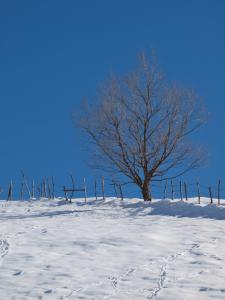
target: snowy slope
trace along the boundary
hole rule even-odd
[[[24,202],[10,202],[0,201],[0,300],[61,299],[156,299],[170,300],[179,299],[225,299],[225,206],[205,205],[199,205],[177,201],[156,201],[150,204],[137,199],[128,199],[122,201],[109,198],[105,202],[88,199],[88,204],[84,204],[82,199],[76,199],[71,205],[59,199],[53,201],[43,200]],[[196,198],[191,200],[196,203]]]

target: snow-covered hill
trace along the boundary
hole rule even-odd
[[[59,199],[53,201],[43,200],[24,202],[10,202],[0,201],[0,300],[65,299],[116,299],[120,300],[137,299],[178,299],[225,299],[225,206],[205,205],[197,205],[192,203],[197,201],[193,198],[189,203],[178,201],[155,201],[151,204],[137,199],[125,199],[123,202],[109,197],[106,201],[89,199],[86,205],[82,199],[75,199],[71,205]]]

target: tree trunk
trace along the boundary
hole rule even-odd
[[[150,186],[149,182],[144,182],[141,188],[141,190],[144,201],[151,201],[152,199],[151,197]]]

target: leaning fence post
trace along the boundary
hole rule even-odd
[[[104,178],[103,176],[101,181],[102,185],[102,192],[103,200],[105,200],[105,183]]]
[[[84,177],[84,190],[85,204],[87,201],[87,191],[86,180]]]
[[[220,205],[220,179],[218,182],[218,205]]]
[[[32,179],[32,195],[31,193],[32,198],[35,198],[35,188],[34,179]]]
[[[22,181],[21,185],[20,196],[21,200],[24,200],[24,184]]]
[[[183,201],[183,196],[182,185],[182,181],[180,181],[180,191],[181,201]]]
[[[22,177],[24,182],[24,186],[25,185],[29,195],[29,198],[31,198],[31,194],[30,189],[28,185],[27,180],[25,176],[25,172],[24,174],[23,170],[21,170]]]
[[[197,182],[197,186],[198,200],[198,204],[200,204],[200,198],[201,200],[200,193],[199,182]]]
[[[13,186],[12,182],[11,180],[9,187],[8,195],[7,200],[7,201],[12,200]]]
[[[125,199],[123,198],[123,194],[121,184],[119,184],[120,193],[121,197],[121,200]]]
[[[208,187],[210,200],[210,204],[214,203],[213,202],[212,191],[211,187]]]

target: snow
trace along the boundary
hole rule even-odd
[[[184,299],[225,299],[225,206],[208,205],[210,199],[203,199],[203,204],[197,205],[197,198],[184,201],[156,200],[152,203],[145,203],[139,199],[127,199],[123,201],[109,197],[106,201],[89,199],[86,205],[82,199],[74,199],[72,205],[61,199],[50,200],[45,199],[37,200],[8,202],[0,201],[0,300],[55,299],[119,299],[161,299],[165,300]]]

